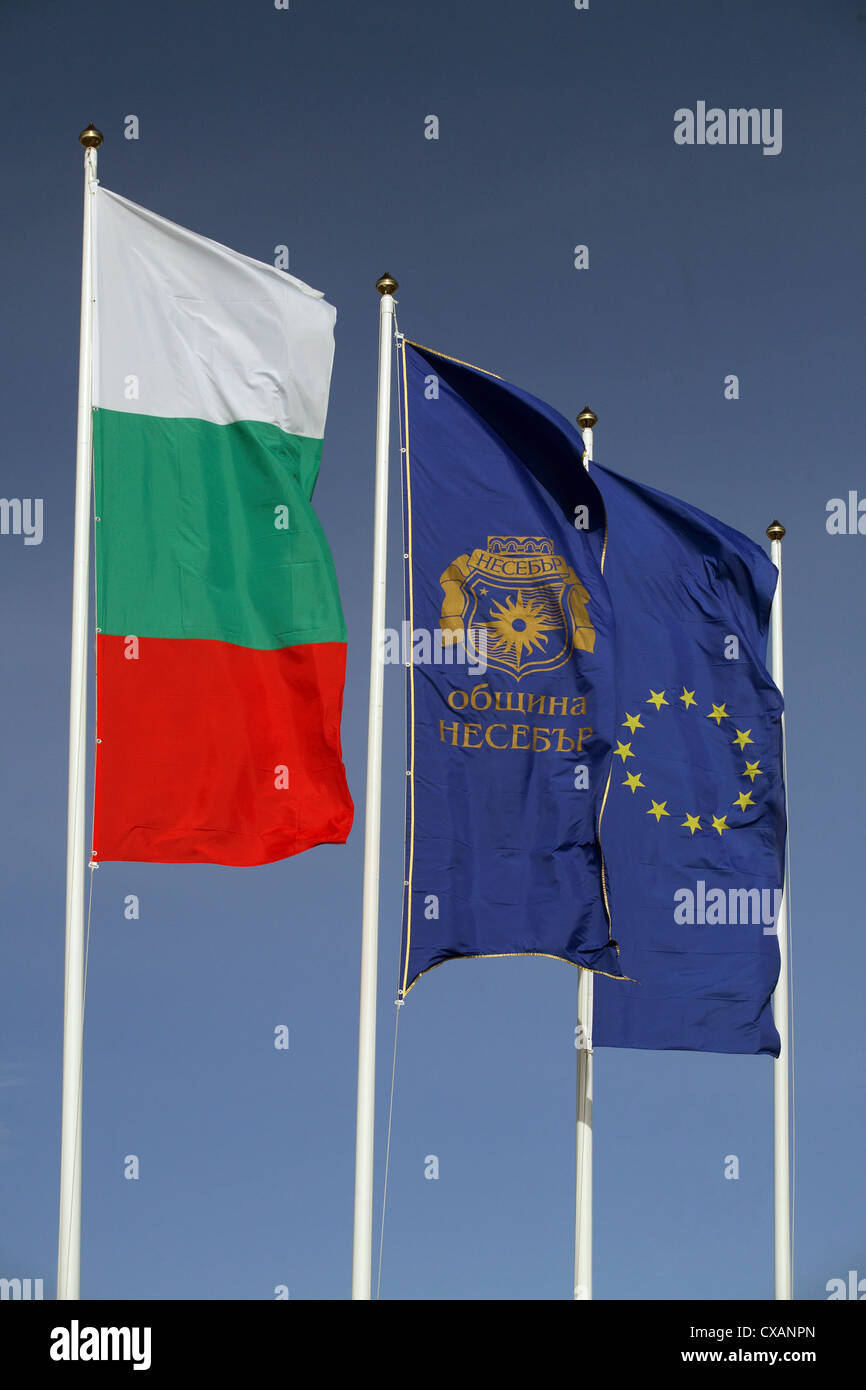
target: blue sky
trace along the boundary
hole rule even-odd
[[[400,281],[398,321],[408,336],[501,374],[572,416],[588,401],[598,414],[595,456],[610,467],[685,498],[759,540],[777,514],[789,531],[784,544],[796,1095],[795,1295],[822,1299],[828,1279],[866,1270],[862,1040],[863,608],[866,536],[828,536],[826,502],[866,486],[862,463],[860,83],[866,16],[858,2],[635,3],[493,0],[416,5],[213,0],[126,6],[50,2],[0,13],[6,72],[0,98],[8,167],[2,226],[2,496],[45,499],[42,545],[0,535],[1,964],[0,979],[0,1275],[55,1279],[59,1146],[69,629],[82,173],[78,131],[91,118],[105,132],[99,175],[107,187],[260,260],[288,244],[291,269],[338,306],[337,352],[317,509],[333,547],[350,635],[343,750],[358,815],[350,841],[259,870],[106,864],[96,874],[89,964],[85,1072],[83,1293],[88,1297],[269,1299],[282,1283],[294,1298],[344,1298],[349,1293],[376,366],[377,276],[387,267]],[[572,1282],[576,971],[550,960],[454,962],[421,981],[402,1010],[382,1298],[569,1299]],[[770,1059],[618,1051],[596,1052],[595,1296],[602,1299],[759,1298],[772,1294]],[[380,1197],[398,954],[403,791],[400,668],[388,668],[383,834],[377,1205]],[[675,145],[674,111],[698,103],[783,110],[783,149]],[[399,509],[395,467],[388,622],[400,622]],[[125,1155],[139,1156],[140,1180],[123,1179]],[[277,1025],[291,1029],[287,1053],[272,1047]],[[129,893],[140,896],[140,920],[123,918]],[[727,1154],[740,1157],[739,1180],[723,1178]],[[589,269],[573,268],[575,245],[589,246]],[[739,400],[724,399],[724,378],[739,376]],[[139,116],[139,140],[123,138],[127,115]],[[439,140],[423,138],[427,115],[439,116]],[[439,1180],[423,1177],[430,1154],[439,1157]]]

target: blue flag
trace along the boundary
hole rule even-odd
[[[601,979],[594,990],[593,1043],[601,1045],[779,1055],[779,1041],[769,1002],[780,970],[776,923],[784,874],[785,816],[782,771],[782,699],[765,666],[770,608],[777,575],[765,552],[745,536],[686,504],[592,464],[591,469],[610,524],[604,577],[616,616],[617,740],[609,798],[601,829],[612,911],[628,981],[620,981],[618,994]]]
[[[407,634],[407,817],[401,996],[431,967],[456,957],[532,954],[556,957],[596,972],[594,1042],[601,1045],[777,1053],[769,1002],[780,965],[775,925],[784,854],[784,806],[781,770],[781,698],[763,664],[775,570],[759,546],[699,511],[594,465],[587,472],[579,433],[550,406],[487,373],[403,340],[401,358]]]

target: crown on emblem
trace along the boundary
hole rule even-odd
[[[490,536],[487,540],[487,553],[521,556],[553,555],[553,542],[546,537],[530,536],[517,537],[513,536]]]

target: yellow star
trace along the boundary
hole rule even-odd
[[[726,711],[726,704],[719,705],[713,704],[712,712],[707,717],[716,720],[718,726],[720,726],[721,720],[729,717]]]
[[[625,781],[621,785],[628,785],[633,794],[637,788],[646,786],[641,782],[641,773],[636,773],[634,774],[627,774]]]
[[[682,826],[689,829],[692,836],[696,830],[701,830],[700,820],[699,816],[693,816],[686,812],[686,819],[682,824]]]
[[[647,814],[655,815],[658,824],[662,816],[669,816],[669,813],[665,810],[666,802],[658,803],[653,799],[651,809],[647,811]]]
[[[712,816],[713,824],[713,828],[721,835],[723,831],[729,828],[726,823],[726,817],[720,817]]]
[[[744,792],[739,795],[734,804],[740,805],[739,806],[744,813],[748,806],[755,805],[750,793],[746,793]]]
[[[634,733],[637,728],[644,728],[644,726],[638,715],[633,716],[627,713],[626,718],[623,722],[623,726],[627,726],[630,732]]]
[[[618,755],[622,758],[623,764],[630,757],[634,757],[630,743],[623,743],[618,741],[614,756]]]
[[[750,736],[751,730],[748,730],[744,732],[737,730],[735,739],[732,741],[737,744],[738,744],[741,750],[748,744],[755,742]]]
[[[759,762],[757,759],[754,763],[747,761],[745,770],[742,775],[748,776],[753,783],[756,776],[759,775],[764,775],[759,767]]]
[[[657,693],[651,689],[651,694],[646,702],[654,704],[657,710],[660,710],[661,706],[668,704],[664,691]]]
[[[686,708],[696,704],[695,695],[695,691],[689,691],[683,686],[683,694],[678,698],[684,702]]]

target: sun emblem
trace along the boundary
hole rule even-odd
[[[524,656],[529,656],[534,650],[543,651],[548,642],[547,634],[558,630],[561,624],[548,618],[541,606],[530,598],[526,600],[522,590],[518,590],[516,602],[508,595],[504,604],[496,602],[491,604],[489,620],[482,625],[487,629],[493,651],[506,659],[510,659],[519,667],[523,664]]]
[[[488,665],[518,679],[562,667],[576,651],[594,651],[595,633],[588,609],[591,596],[565,558],[556,554],[553,539],[541,536],[489,536],[486,545],[457,557],[440,577],[443,593],[440,622],[443,638],[449,645],[466,640],[467,631],[484,632]]]

